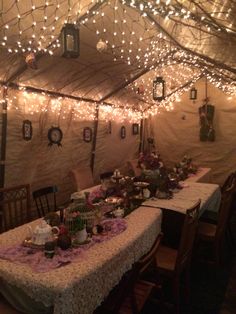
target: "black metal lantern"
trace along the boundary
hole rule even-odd
[[[61,37],[63,53],[62,56],[68,58],[77,58],[79,55],[79,30],[74,24],[70,24],[69,23],[65,24],[61,31]]]
[[[153,82],[153,99],[159,101],[163,101],[161,100],[165,99],[165,80],[163,80],[163,77],[156,77],[156,78]]]
[[[190,100],[196,100],[197,98],[197,89],[194,87],[193,86],[190,90]]]

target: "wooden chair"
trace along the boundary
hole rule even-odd
[[[234,172],[232,172],[226,179],[221,188],[221,191],[222,193],[228,189],[232,184],[235,180],[236,176],[236,173]]]
[[[180,244],[178,250],[162,245],[161,244],[156,255],[156,265],[160,274],[171,279],[173,286],[173,293],[175,304],[175,312],[176,314],[180,313],[180,282],[181,276],[185,271],[185,284],[186,294],[187,300],[189,297],[189,290],[190,268],[192,252],[194,242],[198,224],[199,213],[200,203],[200,199],[193,207],[187,210],[181,235]]]
[[[78,168],[73,169],[70,171],[70,175],[72,179],[75,191],[80,191],[94,186],[95,185],[91,170],[91,169],[87,167],[87,168],[78,167]]]
[[[145,304],[153,289],[156,288],[160,289],[160,286],[157,281],[157,276],[155,282],[150,282],[139,279],[140,277],[155,260],[155,256],[159,247],[162,235],[159,235],[156,240],[150,251],[139,260],[138,262],[133,265],[132,269],[125,274],[122,278],[120,282],[110,293],[103,303],[95,312],[97,314],[125,314],[140,313]]]
[[[204,222],[199,222],[198,235],[198,239],[199,241],[207,243],[211,245],[213,249],[213,262],[218,268],[222,262],[221,253],[222,249],[222,245],[224,241],[226,228],[228,221],[232,199],[235,188],[235,178],[230,181],[231,185],[228,187],[225,186],[222,196],[221,203],[218,216],[218,220],[216,224]],[[207,261],[210,262],[210,260]]]
[[[0,212],[1,226],[0,224],[1,231],[6,231],[10,229],[14,228],[30,221],[30,187],[27,183],[27,185],[22,185],[6,188],[0,188]]]
[[[58,190],[56,186],[50,186],[48,187],[42,188],[33,192],[32,194],[36,205],[38,216],[41,217],[45,216],[48,212],[52,211],[56,211],[57,209],[56,196],[56,192],[57,194]]]
[[[207,210],[206,209],[200,218],[200,221],[212,224],[217,224],[218,219],[219,217],[218,212],[215,211],[215,212]],[[234,181],[236,177],[236,173],[234,172],[232,172],[226,179],[221,187],[221,194],[223,195],[226,190],[231,186]],[[228,235],[231,237],[232,237],[230,234]],[[234,194],[236,191],[235,189]],[[228,214],[231,215],[231,214],[232,213]]]

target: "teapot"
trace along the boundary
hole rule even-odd
[[[41,225],[37,225],[33,232],[31,226],[28,226],[31,236],[32,242],[37,245],[43,245],[53,237],[53,233],[56,237],[57,234],[58,236],[60,231],[59,228],[55,226],[51,227],[52,226],[48,225],[46,221],[42,220],[40,224]],[[55,230],[57,232],[52,232]]]

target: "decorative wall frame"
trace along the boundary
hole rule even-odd
[[[32,126],[32,122],[29,120],[24,120],[22,126],[22,131],[23,139],[27,141],[31,140],[32,138],[33,130]]]
[[[133,125],[132,123],[132,134],[134,135],[138,135],[139,133],[139,124],[138,123],[134,123]]]
[[[83,130],[83,138],[84,142],[87,142],[88,143],[92,141],[92,129],[89,127],[85,127]]]
[[[125,139],[126,135],[126,130],[125,126],[122,126],[120,130],[120,135],[121,139]]]
[[[51,127],[48,131],[48,136],[49,144],[47,145],[52,146],[54,144],[59,145],[57,146],[62,146],[61,142],[63,137],[63,133],[61,129],[59,128],[61,127]]]

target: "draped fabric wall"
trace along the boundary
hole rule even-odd
[[[89,127],[94,128],[94,121],[80,121],[71,119],[71,115],[65,115],[65,118],[58,118],[57,114],[49,111],[47,112],[36,113],[32,115],[27,112],[28,103],[21,103],[18,92],[14,101],[19,104],[17,111],[14,105],[8,112],[7,146],[5,184],[6,187],[26,183],[30,183],[32,191],[39,188],[55,184],[59,189],[59,204],[69,199],[70,195],[74,190],[71,179],[69,175],[70,170],[79,166],[89,167],[91,155],[92,142],[88,143],[83,141],[83,127]],[[107,129],[108,123],[103,121],[99,121],[96,150],[94,174],[97,180],[101,172],[123,166],[127,160],[135,158],[137,156],[139,144],[139,135],[131,135],[132,124],[119,124],[112,121],[112,134],[108,134]],[[60,126],[63,132],[62,148],[55,145],[49,147],[47,138],[48,130],[51,126]],[[22,135],[22,122],[26,119],[32,120],[33,134],[32,140],[28,141],[23,140]],[[120,129],[121,125],[126,125],[126,139],[120,139]],[[13,93],[10,97],[14,97]]]
[[[188,93],[183,94],[179,102],[174,103],[174,110],[169,112],[163,112],[156,116],[151,118],[150,122],[153,128],[156,145],[164,161],[168,165],[174,165],[174,163],[180,161],[186,153],[193,158],[193,162],[199,166],[212,168],[212,182],[222,183],[230,172],[236,170],[236,161],[235,157],[236,151],[236,97],[229,97],[211,84],[207,84],[210,103],[215,106],[214,126],[216,133],[216,138],[215,142],[201,142],[199,138],[199,130],[200,130],[198,109],[203,103],[205,96],[205,80],[203,79],[197,82],[196,87],[198,91],[198,100],[194,103],[190,100]]]
[[[126,122],[125,124],[112,122],[112,134],[107,134],[107,127],[108,123],[104,121],[99,121],[97,140],[96,154],[95,165],[95,170],[94,172],[95,178],[98,178],[99,173],[102,171],[111,171],[116,168],[120,168],[125,172],[126,161],[131,160],[138,157],[139,141],[139,135],[132,135],[132,124]],[[120,136],[120,129],[123,124],[126,128],[126,138],[121,140]]]

